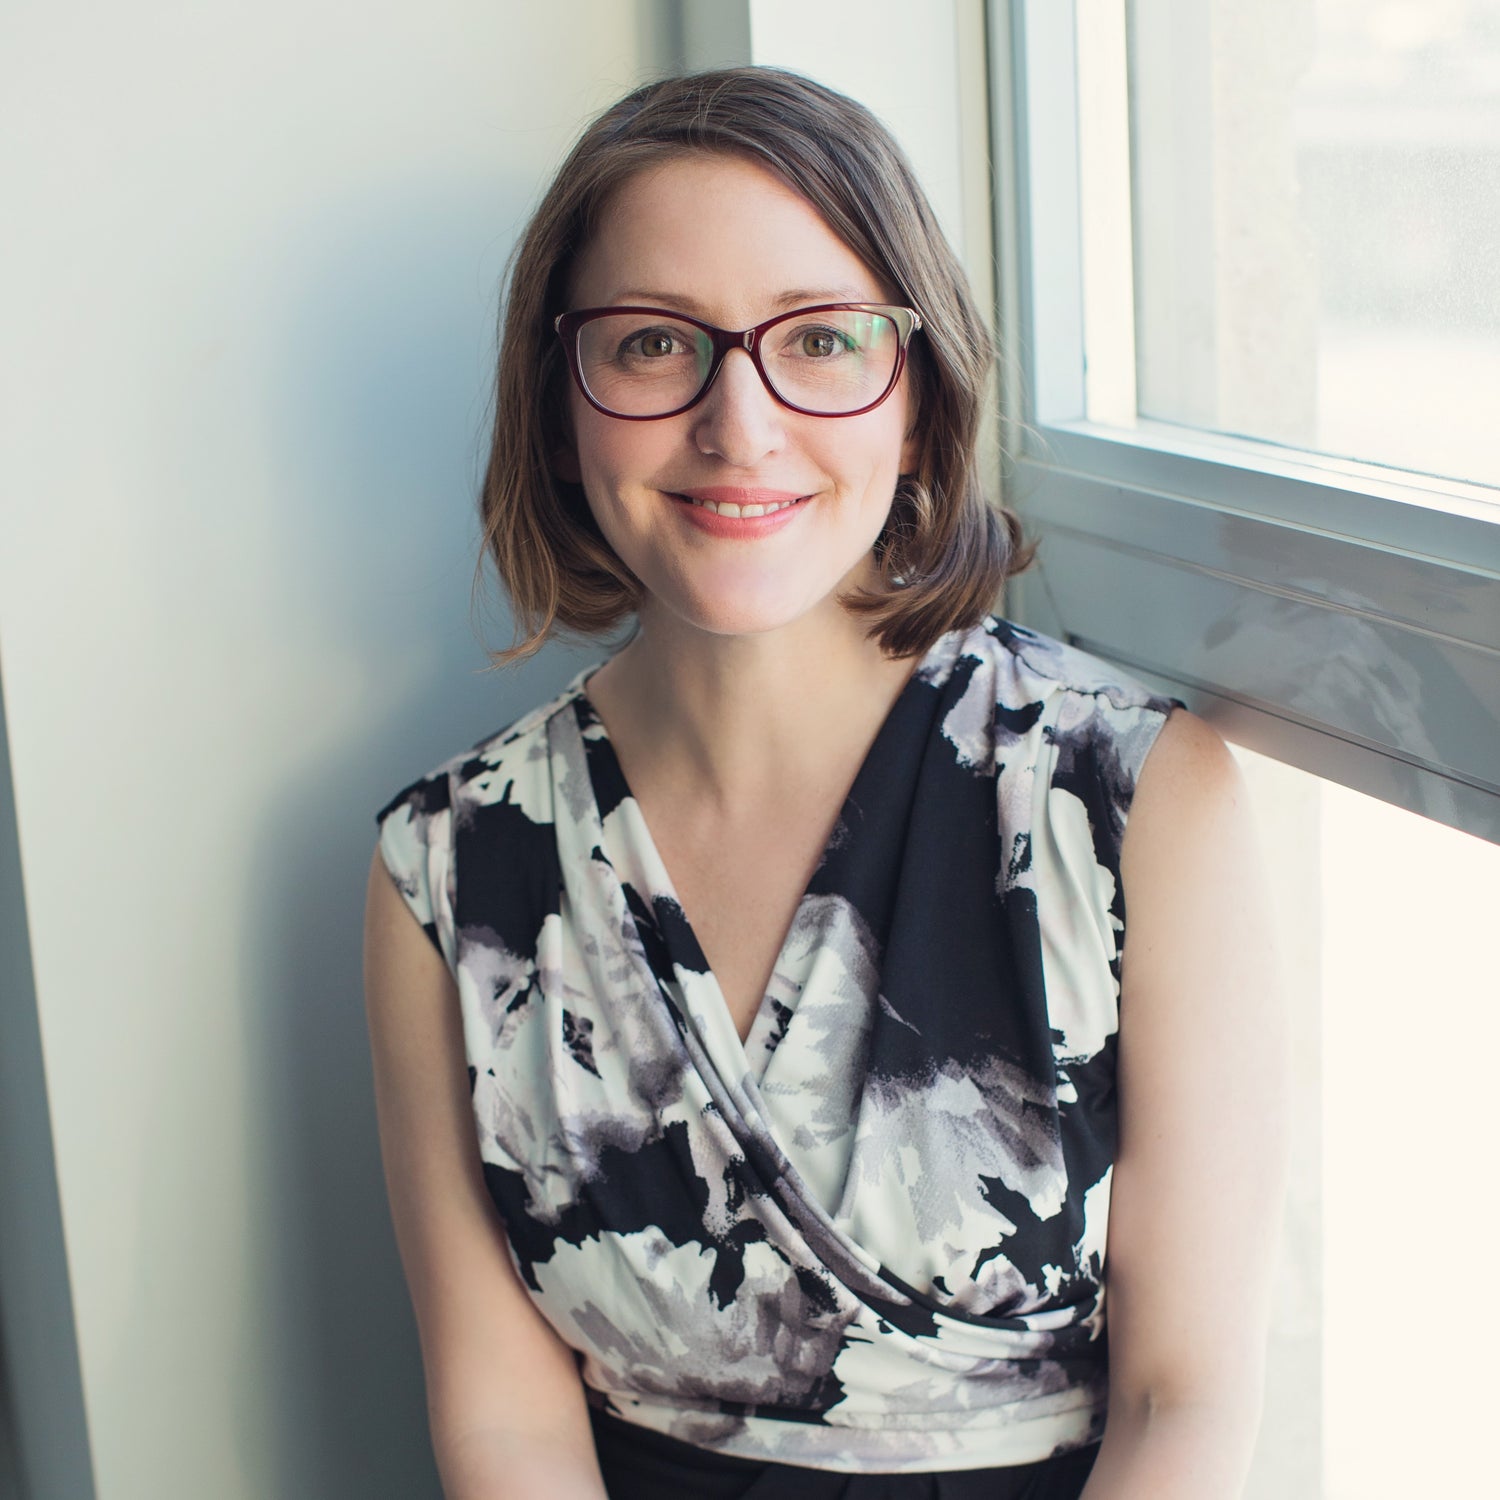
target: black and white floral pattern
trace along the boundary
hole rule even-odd
[[[1114,1084],[1123,912],[1118,855],[1137,774],[1172,704],[1085,654],[993,617],[971,632],[944,637],[925,658],[879,730],[793,922],[760,1011],[742,1044],[579,676],[559,698],[406,787],[379,814],[383,860],[457,981],[481,1158],[520,1273],[544,1315],[581,1357],[592,1397],[623,1418],[726,1454],[849,1471],[943,1470],[1026,1463],[1097,1440],[1103,1428],[1106,1364],[1103,1271],[1116,1120]]]

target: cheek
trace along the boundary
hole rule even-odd
[[[659,430],[671,423],[631,423],[606,417],[585,406],[584,412],[573,412],[574,460],[589,507],[605,537],[614,545],[627,534],[650,522],[657,497],[654,480],[664,473],[672,452],[673,435]]]
[[[571,416],[571,426],[574,437],[574,461],[579,473],[579,480],[585,487],[593,506],[603,497],[602,491],[611,488],[614,479],[626,465],[625,456],[629,446],[629,425],[604,418],[575,396]]]
[[[870,415],[875,421],[867,437],[871,459],[871,468],[884,480],[892,480],[914,470],[921,446],[905,401],[898,402],[894,397]]]
[[[904,374],[902,381],[886,401],[872,411],[861,416],[844,419],[848,428],[828,435],[836,440],[829,451],[830,459],[837,464],[836,451],[842,450],[844,472],[851,475],[862,470],[869,485],[883,487],[888,483],[892,490],[900,476],[915,472],[922,446],[917,423],[917,415]],[[829,419],[837,429],[838,421]]]

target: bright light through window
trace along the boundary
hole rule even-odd
[[[1110,125],[1098,115],[1111,52],[1110,30],[1121,0],[1079,0],[1080,75],[1087,210],[1107,240],[1091,258],[1096,266],[1133,262],[1133,412],[1148,417],[1481,484],[1500,485],[1500,15],[1498,0],[1128,0],[1120,27],[1129,59],[1130,223],[1123,246],[1099,215],[1106,198],[1087,179],[1090,160],[1109,160]],[[1107,369],[1120,338],[1117,323],[1096,296],[1088,346]],[[1091,415],[1119,421],[1119,401],[1091,389]]]
[[[1246,1500],[1404,1500],[1408,1497],[1477,1495],[1491,1487],[1484,1436],[1495,1389],[1491,1350],[1500,1334],[1500,1309],[1487,1289],[1491,1165],[1500,1139],[1488,1090],[1475,1077],[1500,1050],[1500,969],[1495,960],[1495,918],[1500,906],[1500,847],[1245,751],[1236,750],[1254,795],[1276,889],[1292,1009],[1294,1155],[1260,1445]]]

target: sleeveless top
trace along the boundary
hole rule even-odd
[[[1137,773],[1173,705],[1099,660],[993,616],[970,632],[945,635],[922,660],[872,742],[793,921],[744,1044],[655,849],[580,673],[559,697],[408,785],[377,814],[384,864],[456,980],[480,1158],[520,1276],[545,1318],[576,1352],[590,1400],[629,1422],[726,1455],[853,1472],[937,1471],[1028,1463],[1097,1441],[1103,1431],[1107,1365],[1103,1270],[1116,1121],[1115,1066],[1124,911],[1118,859]]]

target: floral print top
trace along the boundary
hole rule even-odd
[[[1119,851],[1138,773],[1173,703],[1093,657],[993,616],[970,632],[945,635],[924,658],[877,733],[798,909],[746,1041],[741,1040],[579,675],[558,698],[403,788],[377,815],[384,864],[457,982],[480,1158],[520,1275],[546,1319],[576,1352],[590,1399],[624,1419],[724,1454],[854,1472],[931,1471],[1028,1463],[1097,1440],[1104,1422],[1107,1364],[1104,1268],[1116,1121],[1115,1070],[1124,916]]]

